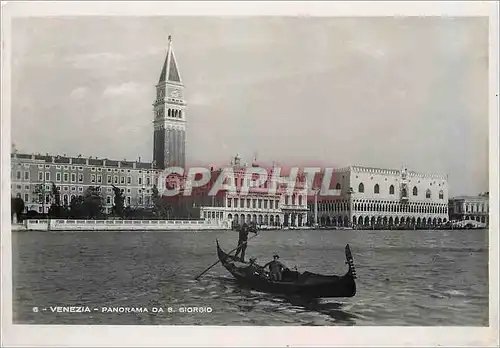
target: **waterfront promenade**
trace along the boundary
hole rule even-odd
[[[227,230],[231,229],[231,223],[227,220],[102,220],[46,219],[29,219],[20,224],[12,224],[12,231],[174,231]]]

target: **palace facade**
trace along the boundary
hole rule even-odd
[[[266,182],[260,186],[253,186],[254,179],[247,171],[247,167],[241,164],[239,156],[236,156],[232,164],[235,180],[236,188],[235,192],[223,191],[216,203],[201,207],[200,212],[201,218],[212,220],[230,220],[235,224],[254,223],[261,227],[301,227],[307,223],[307,181],[299,176],[293,192],[288,192],[285,186],[275,182],[276,178],[272,175],[273,169],[265,170],[268,174]],[[249,186],[248,193],[242,193],[242,188],[245,184]],[[276,191],[269,190],[270,187],[277,187]],[[259,165],[253,163],[254,167]]]
[[[349,227],[432,226],[448,222],[448,180],[446,175],[419,173],[402,168],[401,170],[352,166],[347,168],[335,170],[331,185],[340,191],[339,196],[326,198],[318,197],[309,200],[309,221],[314,221],[316,214],[316,223],[323,225],[329,225]]]
[[[449,215],[451,221],[472,221],[480,222],[488,226],[489,224],[489,193],[484,193],[477,196],[462,196],[454,197],[449,200]]]

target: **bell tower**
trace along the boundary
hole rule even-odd
[[[173,49],[171,36],[169,34],[168,39],[168,44],[166,56],[156,88],[156,99],[153,104],[154,122],[153,160],[156,168],[163,169],[167,167],[176,166],[184,168],[185,163],[186,126],[187,122],[185,110],[186,108],[186,103],[184,99],[184,88]]]

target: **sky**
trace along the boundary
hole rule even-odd
[[[301,166],[312,164],[336,168],[354,165],[399,169],[404,165],[418,172],[449,174],[450,195],[476,194],[488,190],[488,23],[486,18],[365,17],[361,18],[227,17],[44,17],[13,19],[12,26],[12,141],[19,152],[61,154],[148,161],[152,160],[154,90],[166,55],[167,37],[171,35],[178,66],[184,85],[187,104],[187,163],[227,165],[236,152],[249,162],[256,155],[261,162]]]

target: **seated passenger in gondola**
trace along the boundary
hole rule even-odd
[[[257,264],[256,263],[257,258],[252,257],[249,261],[249,266],[246,267],[246,270],[249,274],[253,275],[262,276],[262,275],[264,271],[263,267],[262,267]]]
[[[283,271],[288,268],[287,267],[277,260],[279,259],[279,255],[275,254],[273,257],[273,260],[264,265],[264,268],[269,267],[269,268],[271,275],[271,280],[276,281],[282,281]]]

